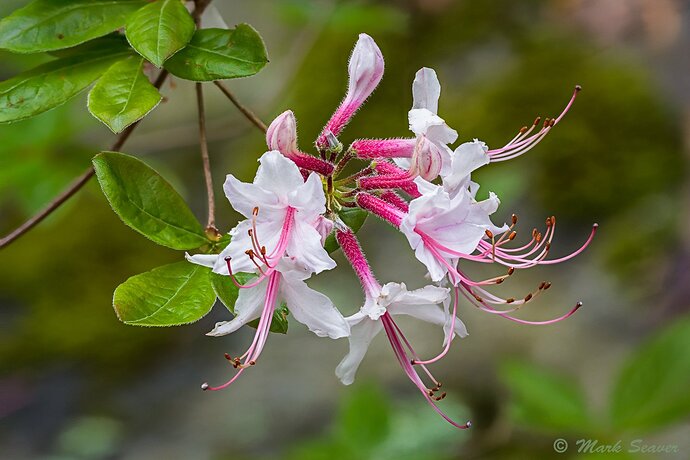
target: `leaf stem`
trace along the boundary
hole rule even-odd
[[[267,127],[265,123],[252,112],[252,111],[242,104],[239,101],[235,96],[224,84],[219,81],[214,81],[214,83],[223,93],[249,121],[255,125],[260,130],[265,133],[267,131]]]
[[[78,191],[94,176],[95,172],[92,165],[45,207],[13,231],[0,240],[0,249],[4,248],[29,231],[51,214]],[[128,127],[118,136],[112,145],[109,150],[114,151],[119,151],[123,146],[141,120],[139,120]],[[201,15],[212,0],[195,0],[195,7],[192,15],[198,25],[199,24]],[[168,70],[162,69],[154,83],[154,87],[160,89],[168,76]]]
[[[55,198],[45,207],[9,234],[0,239],[0,249],[4,248],[20,237],[42,221],[58,208],[78,191],[94,176],[95,172],[93,166],[90,166],[61,193]],[[108,150],[113,151],[119,151],[123,146],[138,125],[140,121],[137,121],[122,131]],[[162,69],[153,85],[157,88],[160,88],[168,76],[168,72]]]
[[[198,114],[199,136],[199,142],[205,180],[208,202],[208,217],[206,229],[208,233],[217,233],[215,226],[215,205],[213,185],[208,148],[204,102],[203,95],[203,88],[202,83],[195,83]]]

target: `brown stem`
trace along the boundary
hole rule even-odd
[[[72,184],[40,211],[25,222],[11,233],[0,239],[0,249],[4,248],[26,233],[52,213],[84,186],[95,173],[92,165],[75,180]],[[109,150],[114,151],[119,151],[123,146],[140,121],[137,121],[125,129],[116,139]],[[195,8],[192,15],[198,25],[199,24],[201,15],[212,0],[195,0]],[[168,70],[162,69],[154,83],[154,87],[160,88],[168,76]]]
[[[215,230],[215,204],[212,178],[206,132],[206,125],[202,83],[195,83],[198,114],[199,136],[200,151],[202,159],[204,175],[206,185],[208,202],[208,210],[207,231],[211,231]]]
[[[70,198],[78,191],[94,176],[95,172],[92,165],[74,181],[69,186],[44,208],[25,222],[11,233],[0,239],[0,249],[4,248],[18,238],[38,224]],[[137,121],[121,132],[109,149],[111,151],[119,151],[138,125],[140,121]],[[169,74],[166,70],[162,70],[154,83],[155,88],[160,88]]]
[[[214,81],[214,83],[223,93],[240,111],[243,115],[259,129],[264,133],[267,131],[267,127],[265,123],[260,119],[249,109],[238,101],[238,100],[230,90],[224,85],[219,81]]]

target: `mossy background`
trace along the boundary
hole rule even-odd
[[[136,328],[119,323],[111,307],[112,291],[127,277],[181,258],[134,233],[113,214],[95,182],[36,229],[0,253],[0,444],[3,458],[79,459],[402,458],[565,458],[552,449],[554,438],[643,439],[650,444],[678,444],[680,452],[662,458],[686,458],[690,455],[688,401],[670,401],[677,410],[651,427],[620,428],[596,420],[612,403],[620,368],[651,338],[680,322],[689,309],[690,253],[687,234],[690,200],[687,162],[690,133],[690,9],[684,0],[549,0],[509,1],[431,0],[342,2],[308,0],[214,1],[228,25],[248,21],[264,35],[271,62],[257,77],[227,84],[266,121],[290,107],[298,117],[301,146],[306,150],[344,94],[347,58],[359,31],[373,35],[387,60],[383,82],[341,137],[346,142],[362,137],[406,136],[413,75],[422,65],[436,68],[442,84],[440,113],[465,141],[476,137],[498,147],[537,116],[556,116],[578,83],[584,88],[570,113],[538,147],[518,159],[484,168],[476,176],[484,194],[495,190],[503,200],[495,221],[519,214],[522,237],[553,213],[559,224],[553,254],[565,254],[583,242],[593,221],[602,227],[589,251],[567,264],[527,271],[500,288],[507,293],[525,293],[544,278],[555,286],[521,315],[531,319],[553,317],[581,299],[586,307],[568,321],[547,328],[526,328],[462,306],[461,315],[470,332],[434,370],[451,394],[445,406],[453,416],[474,420],[470,432],[455,432],[432,413],[399,370],[383,336],[377,340],[360,371],[355,388],[342,387],[332,373],[348,344],[316,338],[294,321],[287,336],[271,335],[261,362],[228,391],[209,394],[197,389],[202,381],[222,381],[230,371],[221,356],[247,347],[251,330],[218,340],[204,336],[215,321],[228,318],[221,307],[196,324],[172,329]],[[88,165],[90,157],[109,144],[113,135],[86,111],[85,96],[29,121],[0,126],[0,230],[5,234],[37,210]],[[168,101],[145,120],[123,151],[143,157],[177,187],[200,217],[206,211],[191,84],[176,80],[162,89]],[[206,89],[212,162],[217,193],[227,172],[251,180],[264,139],[211,85]],[[379,277],[421,287],[423,271],[400,235],[371,218],[361,232],[366,250]],[[313,280],[346,313],[355,311],[361,299],[354,276],[339,255],[340,268]],[[682,369],[664,381],[648,380],[649,387],[674,388],[690,382],[686,368],[672,360],[689,353],[685,343],[663,341],[647,375],[664,376],[667,369]],[[431,354],[440,344],[440,330],[403,321],[422,354]],[[0,53],[0,78],[4,79],[46,58]],[[227,231],[238,218],[219,195],[219,224]],[[2,16],[27,2],[10,0],[0,4]],[[489,267],[472,267],[477,276],[496,273]]]

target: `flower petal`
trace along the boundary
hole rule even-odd
[[[304,221],[312,222],[320,215],[326,212],[325,205],[326,200],[322,182],[320,176],[315,173],[311,173],[305,182],[301,183],[298,187],[290,191],[288,195],[288,204],[297,210],[296,217]]]
[[[357,370],[365,355],[372,340],[382,329],[381,321],[374,321],[359,313],[348,318],[351,328],[351,334],[349,338],[349,352],[338,365],[335,371],[337,377],[346,385],[353,383]]]
[[[227,335],[237,330],[244,325],[260,317],[263,309],[266,296],[267,281],[265,280],[253,287],[240,289],[238,297],[234,307],[235,317],[230,321],[218,322],[212,331],[208,332],[206,335],[215,337]]]
[[[301,220],[295,219],[291,237],[287,249],[287,254],[298,263],[307,267],[314,273],[318,273],[335,268],[336,264],[323,247],[321,241],[321,235],[312,225]]]
[[[413,94],[413,109],[426,109],[434,114],[438,113],[438,103],[441,89],[439,81],[436,73],[433,69],[424,67],[416,73],[412,88]]]
[[[408,114],[409,126],[410,130],[418,136],[425,135],[433,141],[446,144],[453,143],[457,139],[458,135],[456,131],[448,126],[442,118],[426,109],[411,109]]]
[[[282,155],[279,151],[273,150],[263,154],[259,160],[260,164],[255,178],[254,183],[266,190],[274,192],[282,200],[286,201],[282,204],[287,204],[287,195],[305,183],[299,169],[294,162]]]
[[[225,194],[233,208],[247,218],[251,218],[254,208],[258,206],[261,210],[271,208],[275,209],[280,207],[280,202],[276,194],[252,183],[245,183],[240,181],[232,175],[227,175],[226,180],[223,187]]]
[[[185,253],[186,260],[192,263],[206,267],[213,268],[219,256],[218,254],[200,254],[190,255],[189,253]]]
[[[452,155],[452,160],[451,173],[443,178],[443,183],[444,187],[452,196],[461,188],[468,187],[470,184],[471,173],[482,166],[490,163],[490,158],[487,153],[488,149],[485,143],[476,140],[472,142],[467,142],[462,144],[456,148]]]
[[[350,332],[350,326],[328,297],[308,287],[304,281],[284,275],[280,286],[280,291],[290,311],[296,320],[305,325],[319,337],[329,337],[335,339],[348,336]]]

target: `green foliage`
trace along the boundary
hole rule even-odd
[[[388,396],[376,386],[357,384],[349,391],[340,408],[331,431],[326,432],[320,437],[297,446],[287,458],[297,460],[347,460],[351,459],[374,460],[433,460],[458,458],[453,452],[467,437],[458,434],[457,428],[453,427],[431,410],[422,398],[415,398],[410,403],[400,406],[392,406],[389,402]],[[458,412],[464,412],[461,407],[451,399],[446,398],[443,403],[444,409],[454,415]]]
[[[501,372],[504,380],[515,396],[511,409],[513,418],[520,423],[540,429],[555,432],[563,430],[569,430],[577,433],[592,426],[592,421],[588,415],[585,400],[579,387],[572,380],[559,376],[525,363],[511,362],[504,365]]]
[[[36,0],[27,6],[16,11],[9,16],[0,21],[0,47],[14,52],[27,53],[43,52],[71,47],[113,31],[123,25],[128,15],[147,3],[143,0]]]
[[[233,315],[235,314],[234,307],[236,301],[239,293],[239,289],[228,276],[211,273],[210,275],[213,288],[218,298]],[[286,304],[282,303],[274,312],[270,328],[271,332],[286,334],[288,330],[288,317],[289,311]],[[248,273],[239,273],[234,275],[239,283],[245,284],[251,281],[256,276]],[[247,324],[251,327],[258,328],[258,319]]]
[[[339,418],[339,434],[343,439],[347,439],[354,445],[354,450],[358,450],[362,447],[366,448],[381,442],[387,437],[390,431],[390,408],[385,396],[378,388],[371,386],[364,386],[355,391],[349,393],[342,403]]]
[[[133,48],[145,58],[160,68],[168,58],[184,47],[191,39],[195,31],[195,25],[191,16],[180,0],[157,0],[131,15],[127,21],[125,30],[127,39]]]
[[[63,104],[83,90],[104,73],[115,62],[123,58],[127,54],[104,54],[95,52],[82,55],[76,55],[55,60],[41,65],[33,69],[0,83],[0,122],[13,122],[34,116]]]
[[[92,161],[102,190],[111,206],[124,223],[156,243],[174,249],[183,250],[194,249],[208,243],[204,230],[182,198],[166,180],[142,161],[126,154],[111,152],[101,152]]]
[[[688,388],[690,375],[690,317],[680,320],[644,345],[628,361],[618,377],[611,394],[611,416],[614,427],[621,430],[644,430],[663,427],[690,415],[690,392]]]
[[[338,214],[341,220],[355,233],[359,231],[363,225],[368,215],[367,211],[357,208],[343,208]],[[331,253],[338,249],[339,245],[333,233],[331,233],[326,240],[324,246],[327,252]]]
[[[603,418],[590,417],[581,390],[573,381],[526,363],[511,362],[502,367],[502,379],[513,393],[511,416],[517,423],[543,431],[576,434],[604,435],[615,438],[614,434],[622,434],[627,432],[644,433],[660,429],[690,416],[690,395],[687,386],[690,381],[690,356],[687,352],[690,347],[690,316],[677,321],[635,351],[617,376],[609,398],[608,414],[602,419],[610,423],[598,425],[595,421]]]
[[[240,24],[234,29],[205,29],[197,31],[187,46],[172,57],[165,63],[165,68],[174,75],[184,79],[195,81],[209,81],[250,76],[260,71],[268,61],[266,50],[262,39],[256,30],[247,24]]]
[[[93,115],[107,125],[113,132],[118,133],[145,116],[156,107],[162,98],[158,91],[149,81],[143,71],[144,59],[133,57],[121,61],[113,65],[96,84],[89,93],[88,108]]]
[[[207,314],[214,305],[216,296],[210,281],[208,268],[183,261],[163,266],[129,278],[114,291],[113,305],[119,319],[128,325],[149,326],[173,326],[195,322]]]

